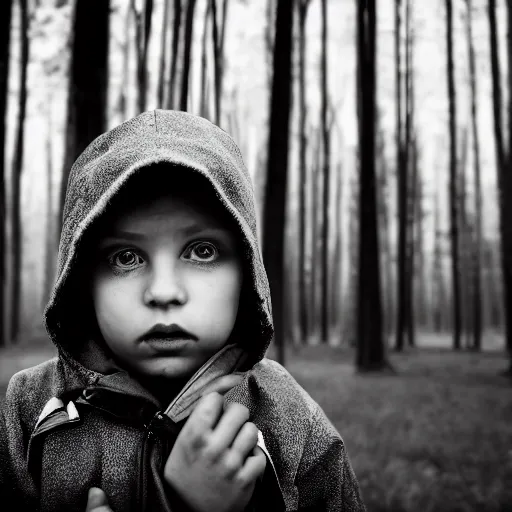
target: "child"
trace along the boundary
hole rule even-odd
[[[282,366],[263,357],[273,336],[269,288],[256,236],[256,215],[252,185],[235,142],[222,130],[202,118],[181,112],[157,110],[139,115],[94,140],[74,164],[68,182],[58,262],[58,277],[44,315],[47,329],[58,350],[57,358],[14,375],[9,384],[0,425],[0,480],[3,503],[14,503],[17,510],[44,511],[84,510],[145,511],[191,510],[195,511],[296,510],[361,511],[365,509],[342,439],[319,407]]]

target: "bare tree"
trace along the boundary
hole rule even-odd
[[[343,228],[341,220],[342,204],[342,190],[343,186],[342,173],[342,164],[341,161],[337,163],[336,170],[336,184],[335,207],[335,222],[334,226],[335,238],[333,274],[332,280],[331,291],[330,304],[332,304],[333,311],[338,312],[340,311],[341,301],[339,298],[340,294],[343,289],[342,282],[342,236]],[[341,314],[337,316],[341,319]],[[341,337],[341,331],[339,336]]]
[[[119,98],[119,111],[123,121],[127,119],[128,115],[127,102],[129,83],[129,74],[130,52],[130,29],[133,10],[130,6],[126,11],[125,20],[123,48],[122,50],[123,54],[123,59],[122,80]]]
[[[329,251],[328,247],[330,227],[329,222],[330,173],[330,133],[327,116],[328,106],[327,69],[328,46],[327,45],[327,4],[326,0],[321,0],[321,18],[322,22],[321,37],[321,128],[322,132],[323,166],[323,177],[322,220],[322,232],[321,236],[322,258],[321,268],[322,270],[322,279],[321,288],[322,292],[321,303],[321,342],[328,342],[329,324],[329,282],[330,278]]]
[[[434,243],[433,266],[432,270],[433,274],[433,312],[434,310],[433,320],[434,330],[439,333],[444,328],[443,319],[443,312],[445,308],[445,301],[446,293],[444,283],[444,276],[442,262],[441,237],[442,238],[440,223],[439,187],[436,186],[434,194]]]
[[[176,105],[176,98],[175,91],[178,87],[177,82],[177,71],[180,49],[180,42],[182,10],[182,4],[181,0],[174,0],[173,19],[173,25],[171,55],[171,61],[169,83],[169,90],[167,98],[167,109],[173,109]]]
[[[223,0],[222,7],[222,15],[220,28],[219,51],[219,73],[218,86],[220,93],[220,99],[222,102],[223,80],[226,64],[224,51],[225,45],[228,10],[228,6],[229,4],[228,0]]]
[[[169,0],[164,0],[164,10],[162,18],[161,39],[161,49],[159,65],[159,74],[157,96],[158,105],[161,109],[165,104],[165,81],[167,58],[167,41],[169,21]]]
[[[43,289],[42,306],[44,306],[49,298],[51,291],[56,260],[56,245],[55,241],[56,235],[54,211],[52,197],[53,199],[53,133],[52,110],[52,94],[50,93],[48,98],[46,116],[47,114],[46,156],[47,187],[46,224],[46,242],[44,266],[44,278]]]
[[[409,133],[408,127],[403,128],[402,111],[402,75],[401,68],[402,64],[401,51],[401,20],[400,16],[401,6],[401,0],[395,0],[395,76],[396,98],[396,134],[397,154],[396,158],[397,166],[397,200],[398,204],[397,271],[396,346],[397,350],[403,350],[405,329],[407,324],[407,266],[406,262],[407,256],[407,160],[408,143],[403,140]]]
[[[308,312],[308,295],[306,292],[306,270],[305,265],[306,243],[306,220],[307,216],[306,197],[307,180],[306,165],[307,140],[306,127],[307,108],[306,103],[306,68],[305,64],[306,46],[306,38],[305,29],[308,7],[310,4],[310,0],[299,0],[298,5],[299,43],[298,61],[299,67],[298,87],[299,91],[299,204],[299,243],[298,254],[299,258],[298,267],[298,280],[299,326],[300,336],[302,340],[307,340],[309,335]]]
[[[470,309],[472,291],[471,287],[472,283],[471,276],[471,248],[472,228],[470,224],[470,218],[467,205],[467,171],[466,173],[468,150],[468,129],[465,127],[461,129],[461,140],[460,159],[458,167],[458,200],[460,253],[459,256],[460,265],[459,263],[461,279],[460,283],[461,321],[462,331],[461,335],[465,337],[465,346],[469,348],[470,344],[469,336],[472,331],[472,317]]]
[[[216,0],[210,0],[211,11],[212,15],[212,41],[214,53],[214,59],[215,105],[215,123],[220,125],[222,97],[222,86],[225,63],[224,56],[224,46],[226,30],[226,25],[228,4],[228,0],[223,0],[220,24],[218,21]]]
[[[10,34],[12,11],[12,0],[5,0],[0,3],[0,326],[0,347],[6,344],[6,333],[3,326],[6,325],[5,285],[6,275],[5,269],[6,263],[6,204],[5,181],[5,151],[6,129],[6,118],[8,91],[10,42]]]
[[[473,336],[472,347],[476,350],[480,350],[481,346],[482,330],[482,318],[481,303],[482,287],[481,283],[482,239],[482,193],[481,186],[480,153],[478,126],[477,104],[476,59],[473,43],[472,26],[472,5],[471,0],[466,0],[467,10],[466,27],[469,61],[470,87],[471,119],[473,142],[474,189],[474,205],[475,217],[473,233],[472,297],[473,301],[471,314],[473,318]]]
[[[347,306],[345,312],[344,335],[350,346],[355,346],[357,339],[357,320],[358,274],[358,251],[359,240],[358,217],[358,211],[359,181],[358,176],[354,173],[349,185],[350,185],[349,224],[349,283],[346,302]]]
[[[200,90],[200,97],[199,112],[202,117],[207,117],[207,105],[208,101],[207,86],[207,54],[208,50],[207,45],[208,26],[210,17],[211,7],[211,2],[208,2],[205,11],[203,33],[202,38],[201,61]]]
[[[106,125],[106,115],[108,72],[109,26],[110,0],[76,0],[73,18],[73,38],[71,54],[71,63],[68,86],[69,90],[68,96],[65,151],[62,182],[60,194],[60,219],[63,209],[69,172],[74,161],[92,140],[105,131]],[[90,38],[93,32],[95,37]]]
[[[386,339],[393,331],[393,322],[394,304],[393,291],[392,260],[390,242],[390,219],[388,202],[389,186],[388,180],[389,169],[388,171],[385,155],[385,137],[380,121],[377,124],[377,192],[379,227],[379,243],[382,248],[381,253],[381,270],[383,274],[383,296],[385,299],[383,306],[384,317],[383,322]]]
[[[378,370],[387,365],[383,341],[381,291],[377,225],[375,156],[376,95],[376,0],[368,0],[364,2],[357,1],[357,47],[359,84],[360,90],[357,98],[359,105],[359,154],[360,158],[359,225],[359,258],[358,291],[357,366],[359,370]]]
[[[139,113],[146,110],[147,92],[148,85],[147,82],[147,55],[149,40],[151,29],[153,5],[153,0],[145,0],[144,5],[143,12],[138,11],[136,5],[136,0],[131,0],[131,7],[135,20],[136,30],[137,63],[138,109]]]
[[[267,158],[267,175],[265,187],[265,200],[263,230],[264,236],[263,255],[268,274],[272,296],[273,313],[275,332],[274,338],[278,352],[278,361],[284,364],[283,287],[283,277],[285,270],[283,257],[284,253],[284,233],[288,162],[289,122],[291,106],[291,66],[292,44],[293,0],[281,0],[277,6],[274,46],[273,75],[271,97],[269,138]]]
[[[424,327],[428,325],[427,313],[428,307],[427,294],[425,288],[425,262],[424,239],[424,221],[425,217],[424,206],[424,184],[421,172],[420,161],[420,150],[418,141],[416,136],[413,148],[414,152],[413,164],[416,168],[412,174],[416,177],[415,182],[415,206],[413,214],[414,218],[415,242],[412,249],[414,251],[411,265],[416,268],[416,284],[415,289],[416,293],[415,310],[416,325]]]
[[[402,150],[403,165],[406,184],[405,192],[406,196],[405,203],[405,273],[405,299],[404,308],[405,324],[409,346],[414,346],[415,342],[414,290],[415,274],[414,256],[415,248],[415,215],[418,172],[417,159],[417,142],[414,130],[414,93],[413,44],[411,16],[411,0],[406,0],[405,7],[405,115],[405,137],[403,141],[404,146]]]
[[[196,0],[188,0],[186,12],[184,33],[183,52],[183,67],[181,81],[180,110],[185,111],[187,110],[189,95],[188,91],[189,89],[189,79],[192,43],[194,17],[194,13],[196,2]]]
[[[27,76],[29,56],[29,17],[27,0],[19,0],[21,24],[20,41],[21,51],[19,100],[18,115],[15,139],[15,147],[12,177],[12,263],[11,312],[11,320],[10,337],[13,342],[17,341],[20,325],[20,310],[22,269],[22,235],[21,212],[21,181],[23,166],[24,140],[27,96]]]
[[[459,236],[458,222],[459,224],[457,181],[458,181],[457,164],[457,142],[456,119],[456,100],[454,80],[453,35],[453,11],[452,0],[446,0],[446,33],[447,55],[447,71],[449,114],[450,152],[450,183],[449,187],[450,207],[450,230],[452,262],[453,310],[453,348],[457,350],[461,348],[461,318],[460,285]]]
[[[215,109],[215,122],[218,126],[220,123],[221,93],[220,87],[221,69],[220,42],[219,39],[219,29],[217,21],[217,5],[216,0],[210,0],[212,16],[212,43],[214,54],[214,73],[215,93],[214,97]]]
[[[312,146],[312,163],[311,161],[312,181],[311,230],[312,247],[311,254],[312,265],[311,278],[310,302],[312,311],[311,318],[312,331],[317,335],[317,329],[320,325],[321,321],[320,316],[322,289],[321,291],[322,275],[321,271],[322,251],[321,228],[322,214],[321,206],[322,191],[321,187],[322,183],[322,174],[321,170],[322,162],[322,132],[319,127],[314,134],[314,142]]]
[[[406,325],[408,346],[415,346],[415,325],[416,321],[415,302],[415,291],[416,270],[415,259],[417,227],[416,223],[417,217],[416,213],[418,206],[418,193],[419,189],[418,184],[420,180],[418,173],[417,150],[417,143],[416,134],[413,134],[411,138],[409,157],[407,164],[411,178],[408,189],[407,236],[406,252],[407,280],[406,292],[407,312],[407,318]]]

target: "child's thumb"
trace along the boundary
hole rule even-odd
[[[108,500],[106,495],[102,489],[95,487],[89,488],[88,496],[88,500],[86,510],[86,512],[99,512],[100,506],[102,512],[107,512],[112,510],[108,506]]]

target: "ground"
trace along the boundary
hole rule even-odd
[[[357,374],[353,367],[353,355],[350,351],[320,346],[288,350],[286,366],[303,387],[318,401],[343,436],[369,512],[503,512],[512,510],[512,383],[499,373],[507,366],[502,353],[496,351],[479,354],[465,352],[457,353],[441,348],[416,349],[400,355],[389,354],[397,374]],[[0,392],[3,399],[6,381],[15,371],[43,360],[55,351],[48,345],[36,345],[36,348],[23,347],[3,351],[0,355]]]

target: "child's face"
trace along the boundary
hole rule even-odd
[[[172,195],[168,195],[117,214],[98,240],[95,263],[92,275],[92,297],[99,328],[106,343],[122,366],[145,377],[187,378],[225,344],[234,326],[237,314],[242,283],[242,265],[235,235],[208,204],[200,204]],[[179,332],[166,334],[165,328]],[[147,333],[155,328],[157,333]]]

